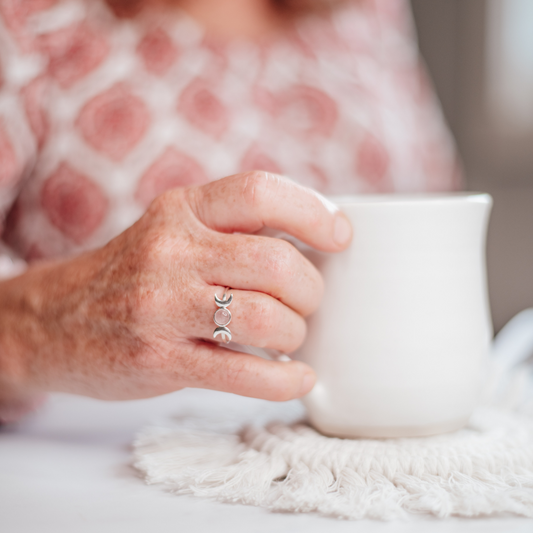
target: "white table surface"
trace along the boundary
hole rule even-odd
[[[155,399],[131,402],[110,403],[67,395],[56,395],[37,413],[18,424],[0,430],[0,533],[81,533],[88,532],[109,533],[172,532],[263,533],[367,532],[482,533],[533,533],[533,520],[511,517],[440,520],[426,517],[393,522],[366,521],[349,522],[305,514],[272,513],[258,508],[220,503],[190,496],[175,496],[156,486],[146,486],[131,465],[131,443],[135,434],[144,426],[167,415],[188,412],[210,412],[237,405],[249,410],[260,406],[260,402],[212,392],[187,390]]]

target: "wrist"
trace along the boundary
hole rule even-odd
[[[47,392],[56,391],[70,392],[79,390],[79,382],[85,379],[85,362],[93,347],[87,340],[87,328],[90,312],[88,307],[94,292],[91,282],[101,269],[105,256],[101,249],[66,260],[40,262],[31,266],[21,276],[0,282],[0,402],[2,398],[1,390],[7,391],[4,397],[34,398]]]
[[[43,350],[49,341],[50,334],[53,329],[54,312],[49,294],[53,287],[53,278],[51,274],[56,265],[52,263],[41,263],[31,267],[19,276],[0,282],[0,403],[9,404],[11,399],[16,403],[25,398],[32,398],[43,393],[46,388],[43,382],[44,374],[41,359]]]
[[[22,286],[26,286],[26,294],[29,289],[28,277],[31,276],[31,270],[20,276],[0,282],[0,406],[11,405],[18,398],[31,394],[27,352],[33,342],[35,331],[35,314],[21,290]]]

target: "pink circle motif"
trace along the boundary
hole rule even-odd
[[[224,308],[220,308],[215,312],[214,319],[215,323],[219,326],[226,326],[230,323],[231,319],[231,314],[228,310]]]

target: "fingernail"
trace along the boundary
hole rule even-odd
[[[336,244],[343,246],[347,244],[350,240],[352,235],[352,230],[351,225],[343,213],[337,212],[334,224],[334,231],[333,238]]]
[[[299,397],[303,396],[309,392],[310,392],[314,385],[316,381],[316,377],[314,373],[310,372],[309,372],[304,375],[297,397]]]

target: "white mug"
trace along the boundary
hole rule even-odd
[[[341,197],[333,199],[350,220],[354,229],[353,241],[348,250],[339,254],[326,254],[306,249],[305,254],[318,268],[325,280],[325,294],[320,308],[308,319],[308,336],[294,357],[306,362],[317,372],[317,384],[304,400],[312,424],[324,434],[343,437],[394,437],[431,435],[455,430],[464,426],[477,403],[483,367],[492,337],[487,291],[485,260],[485,236],[492,200],[488,194],[457,193],[413,196],[389,195]]]

